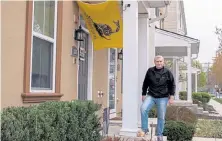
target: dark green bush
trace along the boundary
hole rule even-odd
[[[4,109],[1,114],[2,117],[1,122],[1,140],[4,141],[50,141],[86,141],[88,140],[93,141],[97,141],[101,139],[99,132],[100,125],[98,116],[96,115],[96,111],[100,110],[100,106],[96,104],[91,101],[74,101],[70,102],[47,102],[37,105],[29,107],[12,107]]]
[[[165,128],[163,134],[165,136],[167,136],[167,140],[170,141],[192,141],[193,136],[195,132],[195,126],[192,124],[187,123],[180,121],[166,121]]]
[[[148,116],[150,118],[157,118],[157,107],[156,106],[152,106],[154,107],[149,111]]]
[[[174,121],[182,121],[188,123],[194,124],[194,126],[197,122],[197,117],[195,113],[194,113],[189,109],[185,107],[175,106],[168,106],[167,109],[166,116],[166,120],[169,121],[173,120]]]
[[[208,103],[209,102],[211,98],[210,94],[203,92],[198,92],[196,93],[192,93],[192,97],[193,101],[197,101],[195,102],[200,101],[202,103]]]
[[[181,91],[180,90],[179,95],[180,100],[187,100],[187,91]]]
[[[203,92],[201,93],[202,97],[202,101],[200,102],[204,103],[208,103],[210,101],[211,97],[209,93],[205,93]]]

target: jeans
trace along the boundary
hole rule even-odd
[[[141,127],[144,132],[147,132],[148,130],[148,114],[150,110],[151,110],[154,105],[155,103],[157,107],[157,131],[156,136],[163,136],[163,133],[165,121],[166,107],[167,109],[168,98],[154,98],[150,96],[147,96],[145,100],[143,102],[141,106]]]

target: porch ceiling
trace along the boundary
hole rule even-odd
[[[138,1],[138,13],[141,14],[148,14],[147,10],[145,6],[142,1]]]
[[[194,54],[198,54],[199,52],[199,40],[186,36],[172,32],[165,30],[157,28],[156,27],[155,34],[155,45],[156,55],[169,56],[176,56],[180,57],[187,56],[187,47],[190,46],[191,46],[191,53]]]

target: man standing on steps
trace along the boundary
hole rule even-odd
[[[157,131],[156,135],[157,137],[157,141],[163,141],[163,133],[165,121],[165,116],[166,112],[167,104],[172,104],[174,100],[175,89],[175,85],[174,78],[171,72],[171,71],[164,67],[164,58],[161,56],[156,56],[154,59],[155,66],[148,69],[148,70],[145,77],[142,88],[142,102],[143,100],[141,107],[141,126],[142,130],[140,134],[141,136],[145,136],[145,134],[149,132],[148,127],[148,113],[156,103],[157,111]]]

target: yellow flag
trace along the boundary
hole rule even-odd
[[[81,14],[83,18],[90,33],[90,35],[93,41],[93,45],[95,50],[106,48],[122,48],[123,46],[123,23],[120,10],[119,2],[115,1],[107,0],[108,1],[96,4],[90,4],[79,1],[77,1],[78,4],[81,11]]]

